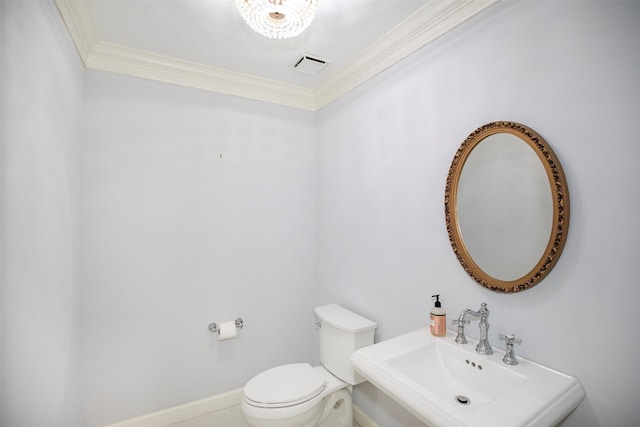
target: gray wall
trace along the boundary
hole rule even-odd
[[[256,373],[276,365],[315,358],[315,328],[312,308],[316,298],[315,274],[316,172],[315,118],[313,113],[163,84],[89,71],[86,80],[81,192],[82,246],[84,393],[87,426],[116,421],[240,387]],[[207,323],[231,320],[241,316],[246,324],[236,339],[219,343],[207,329]]]
[[[83,67],[53,2],[24,2],[2,1],[0,5],[2,50],[1,61],[2,100],[1,191],[2,213],[0,217],[2,262],[1,321],[2,356],[1,373],[2,401],[0,424],[7,427],[60,426],[81,426],[81,363],[80,320],[81,296],[77,275],[78,188],[79,182],[77,154],[80,141],[80,123],[82,100]]]
[[[640,372],[635,361],[640,342],[637,327],[637,305],[640,298],[636,269],[640,224],[638,220],[640,173],[636,164],[640,156],[637,126],[640,110],[640,49],[640,2],[501,2],[419,51],[350,94],[318,112],[318,271],[320,302],[339,302],[379,322],[378,340],[426,326],[432,293],[439,293],[451,320],[465,307],[475,308],[486,301],[491,311],[490,339],[496,347],[505,348],[497,334],[513,332],[524,340],[517,353],[578,377],[586,389],[586,400],[564,425],[569,426],[627,426],[640,424]],[[495,294],[474,283],[460,267],[450,247],[444,221],[443,198],[446,176],[452,159],[461,142],[481,124],[498,120],[518,121],[535,129],[550,143],[564,166],[571,197],[571,221],[568,241],[561,259],[548,277],[537,287],[516,295]],[[355,401],[383,427],[422,425],[369,385],[356,387]],[[477,339],[477,325],[466,329]]]

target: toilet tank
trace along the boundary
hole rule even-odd
[[[350,361],[351,355],[360,348],[373,344],[375,330],[378,324],[335,304],[315,307],[315,314],[320,323],[319,334],[320,360],[322,365],[334,375],[352,385],[356,385],[366,380],[354,370]]]

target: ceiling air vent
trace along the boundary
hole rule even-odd
[[[317,74],[328,65],[328,61],[326,60],[311,56],[307,54],[303,54],[295,60],[292,66],[295,70],[306,74],[315,75]]]

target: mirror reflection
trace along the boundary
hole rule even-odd
[[[552,225],[552,208],[551,189],[543,164],[531,147],[515,136],[503,132],[487,137],[473,149],[465,163],[458,186],[457,202],[458,220],[462,238],[470,255],[481,269],[490,275],[504,281],[519,279],[530,271],[545,252]]]

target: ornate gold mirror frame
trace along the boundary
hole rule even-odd
[[[455,254],[465,271],[479,284],[493,291],[505,293],[519,292],[535,286],[550,272],[558,260],[566,242],[569,224],[569,196],[566,180],[560,162],[549,145],[541,136],[527,126],[513,122],[491,122],[477,129],[466,138],[454,156],[446,181],[445,196],[445,217],[450,243]],[[472,152],[486,137],[502,133],[511,134],[528,144],[537,155],[545,169],[549,183],[553,208],[551,231],[546,248],[538,262],[528,273],[514,280],[503,280],[493,277],[478,266],[470,254],[462,237],[458,213],[458,192],[460,179],[465,163]]]

